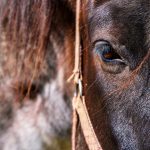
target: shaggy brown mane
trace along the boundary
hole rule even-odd
[[[11,62],[6,66],[13,65],[17,68],[15,75],[16,76],[23,78],[21,82],[27,81],[28,87],[29,87],[27,93],[29,96],[29,92],[32,88],[31,86],[33,81],[40,76],[39,74],[40,70],[44,67],[44,63],[45,52],[47,48],[49,40],[51,25],[52,14],[54,13],[54,5],[52,1],[46,0],[38,1],[30,0],[32,1],[17,0],[13,0],[11,1],[7,0],[1,7],[1,12],[3,12],[1,15],[2,29],[3,33],[6,38],[8,54],[12,54],[16,59],[16,67],[10,59]],[[21,90],[24,91],[24,89]]]
[[[47,54],[47,50],[51,45],[50,37],[51,33],[55,30],[61,30],[61,26],[66,26],[67,29],[67,23],[63,20],[67,20],[69,17],[72,19],[72,13],[70,7],[73,9],[73,1],[68,3],[68,1],[64,1],[58,2],[51,0],[52,1],[46,0],[40,0],[42,1],[32,0],[27,1],[21,0],[5,0],[0,6],[0,11],[1,15],[0,21],[1,27],[1,31],[6,42],[6,52],[10,57],[6,64],[4,68],[7,70],[9,75],[13,72],[16,67],[15,76],[18,76],[17,80],[17,86],[15,82],[15,89],[19,88],[19,90],[29,96],[31,91],[34,93],[32,85],[37,79],[41,78],[41,74],[45,74],[45,70],[48,68],[47,63],[45,58]],[[65,14],[62,18],[62,22],[60,16],[60,10]],[[57,18],[59,20],[64,24],[59,26],[59,21],[57,23]],[[56,23],[59,29],[55,29]],[[51,77],[53,77],[55,73],[51,73]],[[56,62],[56,57],[51,55],[53,57]],[[67,14],[69,9],[70,13],[71,14]],[[54,60],[52,63],[55,64]],[[61,10],[63,8],[64,6],[64,10]],[[73,22],[71,19],[70,22]],[[21,89],[24,87],[25,89]],[[28,87],[28,91],[26,88]],[[24,84],[26,85],[21,85]]]

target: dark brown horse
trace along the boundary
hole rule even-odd
[[[75,0],[30,0],[26,1],[22,0],[0,0],[1,38],[0,60],[1,70],[0,75],[1,81],[0,86],[1,90],[0,95],[0,120],[0,141],[1,149],[7,150],[8,149],[18,150],[23,149],[40,150],[51,146],[58,134],[65,135],[70,125],[70,98],[72,97],[73,87],[65,82],[71,73],[73,68],[74,58],[75,4]],[[82,0],[81,13],[81,40],[83,64],[83,76],[84,92],[86,103],[91,120],[98,139],[104,150],[150,150],[150,80],[150,64],[149,60],[150,38],[150,0],[88,0],[86,1]],[[83,150],[88,149],[83,136],[82,131],[79,125],[78,130],[76,149]]]
[[[150,149],[150,136],[149,132],[150,128],[150,87],[150,80],[149,82],[150,74],[149,50],[150,46],[149,44],[150,26],[150,2],[148,1],[135,0],[131,1],[125,0],[117,1],[119,0],[113,0],[111,1],[90,1],[88,5],[88,23],[89,47],[85,53],[83,53],[84,57],[84,66],[83,64],[84,71],[83,78],[84,76],[85,93],[85,97],[90,115],[99,140],[102,145],[104,150],[108,149],[135,150],[146,150]]]

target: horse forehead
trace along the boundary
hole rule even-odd
[[[89,20],[89,25],[90,33],[93,33],[98,31],[104,29],[107,31],[111,31],[124,32],[124,29],[129,30],[126,28],[132,28],[137,24],[142,24],[144,23],[142,17],[143,19],[144,11],[141,10],[143,10],[145,6],[144,5],[142,6],[140,0],[133,0],[132,2],[128,0],[114,0],[108,1],[110,0],[104,0],[106,1],[102,3],[96,0],[97,4],[97,5],[94,6],[91,4],[88,6],[92,8],[90,8],[88,20]]]
[[[133,1],[129,0],[90,0],[88,1],[89,7],[90,7],[94,8],[104,4],[105,5],[107,3],[111,3],[125,7],[128,6],[126,7],[130,6],[134,5],[134,6],[141,3],[146,3],[150,0],[147,0],[143,2],[143,0],[131,0]]]
[[[141,0],[131,0],[133,1],[125,0],[101,0],[103,1],[98,0],[94,0],[89,3],[89,22],[94,23],[91,21],[95,21],[96,19],[97,24],[102,25],[100,26],[105,26],[106,24],[110,24],[112,21],[113,20],[119,21],[121,17],[122,18],[126,18],[129,16],[134,15],[134,19],[139,17],[139,13],[140,14],[142,15],[146,6],[149,2],[141,2]],[[127,19],[125,20],[128,21]]]
[[[110,34],[113,30],[113,33],[117,32],[118,34],[122,27],[123,28],[124,28],[124,24],[119,21],[118,12],[122,13],[120,12],[121,8],[114,4],[114,3],[107,1],[109,2],[103,3],[103,4],[92,9],[91,10],[89,13],[89,25],[90,33],[92,40],[95,39],[97,39],[97,36],[101,35],[106,36],[110,36]]]

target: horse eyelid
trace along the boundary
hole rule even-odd
[[[97,39],[99,40],[95,40],[94,43],[93,41],[91,45],[93,46],[91,46],[93,50],[94,46],[95,48],[96,43],[103,42],[107,43],[107,44],[111,45],[109,41],[102,39]]]

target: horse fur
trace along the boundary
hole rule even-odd
[[[52,149],[51,145],[56,137],[60,134],[62,138],[67,134],[70,127],[71,115],[71,109],[70,100],[73,94],[73,88],[71,84],[67,84],[66,80],[72,72],[74,63],[75,11],[75,1],[73,0],[12,0],[0,0],[0,22],[1,26],[0,45],[0,105],[0,145],[2,150],[12,149],[17,150],[23,149],[27,150],[32,148],[33,150]],[[149,0],[89,0],[87,1],[82,1],[81,12],[81,43],[83,62],[83,74],[84,92],[88,111],[95,131],[104,150],[150,150],[150,105],[150,97],[149,93],[150,87],[150,75],[149,71],[150,65],[149,58],[150,52],[150,4]],[[94,51],[94,44],[100,40],[108,41],[126,63],[125,67],[118,64],[119,72],[115,72],[114,65],[106,65]],[[80,150],[88,150],[81,129],[79,125],[78,130],[76,148]]]

